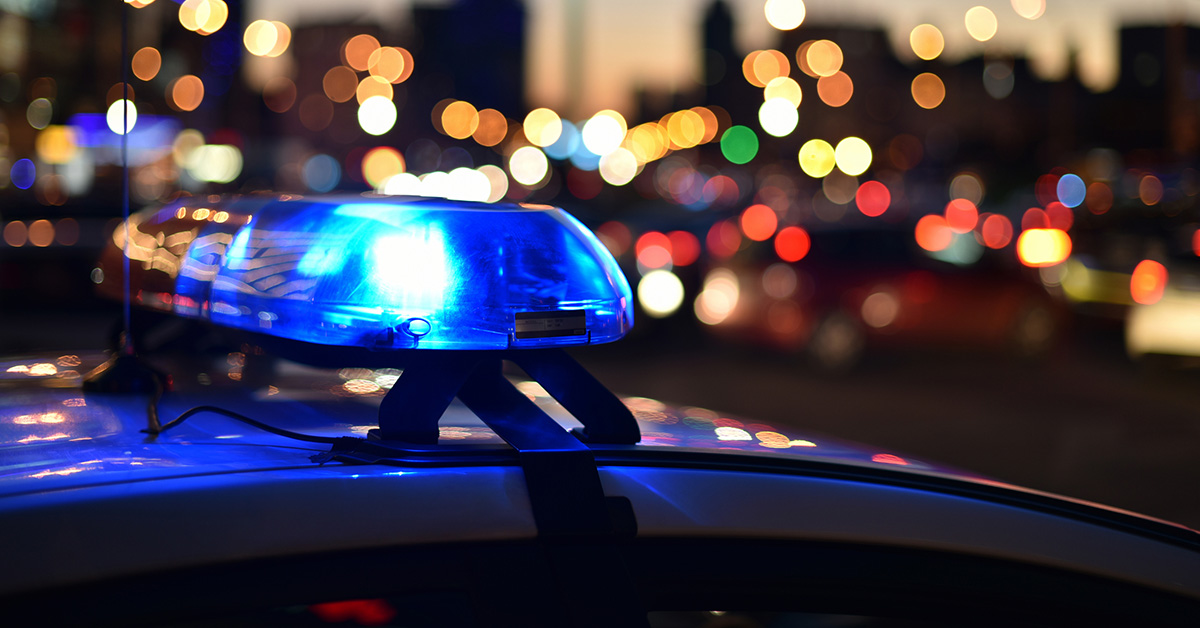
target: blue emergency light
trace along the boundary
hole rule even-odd
[[[197,198],[167,206],[137,225],[142,234],[166,233],[163,242],[186,228],[193,233],[166,301],[176,313],[230,327],[310,343],[372,349],[499,349],[611,342],[624,336],[633,324],[631,288],[611,255],[590,231],[562,209],[539,205],[503,205],[416,198],[347,196],[246,197],[214,204]]]
[[[540,205],[499,205],[415,197],[250,195],[232,198],[194,197],[135,215],[114,233],[113,243],[101,264],[101,290],[142,305],[252,334],[252,341],[302,361],[328,366],[345,362],[403,367],[403,374],[381,402],[375,438],[392,442],[436,444],[439,418],[456,396],[499,433],[511,429],[513,417],[523,417],[521,423],[554,425],[502,376],[501,361],[516,362],[585,426],[579,436],[591,442],[636,443],[641,436],[630,411],[565,352],[562,346],[611,342],[624,336],[633,324],[631,288],[610,253],[587,228],[561,209]],[[89,384],[99,391],[125,376],[105,376],[100,368]],[[545,430],[523,437],[518,429],[509,441],[542,443]],[[129,270],[128,293],[117,289],[117,269]]]

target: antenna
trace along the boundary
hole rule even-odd
[[[122,130],[121,138],[122,182],[122,203],[124,236],[123,251],[123,329],[120,345],[108,360],[85,375],[82,384],[83,391],[98,393],[133,393],[150,395],[148,409],[150,429],[159,425],[156,408],[157,399],[167,387],[168,380],[162,373],[145,363],[136,356],[132,337],[131,320],[130,273],[129,245],[130,241],[130,177],[128,151],[130,92],[128,73],[130,66],[128,51],[128,2],[121,2],[121,32]]]

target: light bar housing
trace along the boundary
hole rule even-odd
[[[118,298],[123,292],[122,255],[130,256],[130,298],[137,304],[230,327],[303,342],[378,350],[411,349],[481,350],[602,343],[620,339],[633,325],[632,295],[628,283],[611,254],[586,227],[562,209],[541,205],[485,204],[412,196],[287,196],[189,197],[160,208],[139,212],[114,231],[111,245],[101,261],[101,291]]]

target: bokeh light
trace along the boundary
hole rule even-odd
[[[764,13],[769,24],[779,30],[792,30],[800,26],[806,16],[806,8],[803,0],[767,0],[764,7]]]
[[[47,247],[53,242],[55,233],[53,225],[48,220],[40,219],[32,222],[28,228],[28,237],[29,243],[36,247],[42,248]]]
[[[913,52],[920,58],[927,61],[935,59],[940,56],[944,48],[944,38],[940,30],[930,24],[920,24],[910,32],[909,42]]]
[[[922,217],[917,223],[915,229],[915,238],[918,246],[927,251],[934,252],[943,250],[949,247],[954,237],[954,233],[947,221],[942,215],[931,214]]]
[[[770,135],[777,137],[783,137],[794,131],[799,121],[798,111],[795,105],[785,98],[772,98],[767,100],[760,106],[758,114],[760,125]]]
[[[788,75],[790,71],[790,63],[785,55],[776,50],[770,49],[768,50],[757,50],[750,53],[743,59],[743,74],[747,81],[756,87],[765,88],[768,83],[775,78]]]
[[[981,203],[985,192],[983,183],[977,175],[971,172],[962,172],[953,178],[949,186],[949,193],[951,198],[960,198],[965,199],[977,205]]]
[[[358,108],[357,117],[360,127],[369,134],[379,136],[391,130],[395,124],[398,114],[394,103],[389,99],[382,96],[372,96],[364,101]]]
[[[683,284],[675,274],[668,270],[653,270],[645,275],[639,282],[637,288],[637,294],[639,303],[647,314],[654,318],[663,318],[675,313],[682,304],[685,296]]]
[[[158,50],[153,47],[143,47],[134,54],[131,61],[131,68],[134,75],[139,79],[145,81],[150,81],[157,75],[161,68],[161,56]]]
[[[341,55],[343,63],[356,71],[363,72],[369,72],[371,55],[381,48],[379,41],[373,36],[366,34],[359,34],[348,39],[341,48]]]
[[[785,76],[780,76],[771,80],[764,89],[764,100],[769,100],[773,98],[783,98],[787,100],[797,107],[801,104],[802,98],[802,92],[801,88],[797,82],[789,77]]]
[[[971,201],[959,198],[951,200],[946,206],[944,212],[947,224],[954,233],[960,234],[967,233],[975,229],[979,216],[977,207]]]
[[[773,209],[763,204],[754,204],[745,209],[742,213],[739,220],[742,231],[750,240],[759,241],[765,241],[775,234],[778,223],[778,219]]]
[[[32,128],[40,130],[48,126],[53,116],[53,106],[50,100],[46,98],[36,98],[26,107],[26,120]]]
[[[189,154],[185,166],[189,175],[197,181],[217,183],[229,183],[236,179],[241,173],[243,165],[243,159],[239,149],[230,145],[206,144],[195,149]]]
[[[636,157],[627,149],[619,147],[601,157],[599,164],[599,171],[603,179],[611,185],[620,186],[627,184],[636,176],[639,167]]]
[[[329,192],[337,187],[341,179],[341,167],[337,160],[331,156],[324,154],[319,154],[311,156],[305,161],[302,171],[303,179],[306,186],[313,191],[321,193]]]
[[[504,140],[508,132],[508,122],[506,117],[500,112],[494,109],[489,108],[478,111],[478,124],[472,136],[475,141],[482,146],[490,147],[498,144]]]
[[[457,139],[465,139],[472,136],[479,124],[479,118],[478,111],[471,103],[459,100],[451,103],[442,111],[441,122],[447,136]]]
[[[523,121],[523,130],[527,139],[536,146],[544,148],[555,143],[561,135],[563,127],[562,121],[558,114],[547,108],[538,108],[529,112]]]
[[[324,94],[331,100],[339,103],[346,102],[355,96],[359,81],[357,75],[350,67],[338,65],[325,72],[322,82]]]
[[[394,94],[392,84],[382,78],[374,76],[367,76],[358,82],[355,92],[355,98],[360,105],[366,102],[369,98],[376,97],[381,97],[392,101]]]
[[[393,47],[380,47],[371,52],[368,58],[368,71],[371,76],[378,77],[393,84],[401,82],[401,77],[405,75],[406,61],[404,54],[398,49]]]
[[[581,132],[583,142],[587,149],[596,155],[602,156],[618,148],[624,139],[628,128],[625,119],[620,113],[609,109],[595,113],[584,125]]]
[[[138,116],[137,109],[134,103],[123,99],[118,99],[107,109],[106,120],[109,129],[114,133],[120,135],[124,134],[126,130],[131,131],[135,128]]]
[[[727,129],[721,138],[720,143],[721,152],[728,161],[735,164],[745,164],[751,161],[757,154],[759,147],[759,142],[757,136],[752,129],[741,125],[737,125]]]
[[[727,268],[716,268],[709,272],[705,277],[703,288],[694,303],[694,312],[699,321],[708,325],[716,325],[725,321],[736,309],[740,296],[740,288],[737,275]]]
[[[1083,181],[1078,175],[1072,174],[1066,174],[1059,179],[1057,185],[1057,196],[1060,202],[1067,207],[1076,207],[1082,204],[1086,197],[1087,189]]]
[[[1113,193],[1111,187],[1105,183],[1097,181],[1088,186],[1086,197],[1086,205],[1089,211],[1096,215],[1102,215],[1112,208],[1113,202]]]
[[[1022,17],[1029,20],[1035,20],[1041,17],[1044,13],[1046,8],[1046,4],[1045,0],[1011,0],[1011,4],[1015,12]]]
[[[395,148],[382,146],[373,148],[367,152],[362,161],[362,174],[365,181],[374,188],[378,188],[389,178],[405,171],[405,163],[401,154]]]
[[[852,136],[839,141],[834,151],[835,161],[838,169],[850,176],[858,176],[870,168],[872,161],[872,152],[868,144],[860,138]]]
[[[866,181],[859,186],[855,195],[856,204],[861,213],[867,216],[876,217],[886,212],[891,203],[891,194],[886,185],[878,181]]]
[[[1021,230],[1040,229],[1046,229],[1050,228],[1050,221],[1045,211],[1040,208],[1034,207],[1026,210],[1022,216],[1021,225]]]
[[[840,107],[848,103],[854,92],[853,81],[846,73],[839,71],[831,75],[818,78],[817,89],[820,100],[830,107]]]
[[[247,51],[256,56],[269,57],[277,57],[287,50],[291,40],[291,31],[287,25],[279,21],[257,20],[248,25],[243,35],[243,43]]]
[[[541,182],[548,175],[549,163],[544,153],[536,147],[526,146],[516,150],[509,158],[509,170],[514,180],[525,186],[533,186]]]
[[[673,265],[677,267],[689,266],[698,260],[701,252],[699,239],[693,234],[687,231],[676,230],[666,234],[670,243],[670,248]]]
[[[485,202],[494,203],[499,201],[505,197],[509,188],[508,177],[502,168],[491,164],[487,164],[478,168],[478,172],[484,175],[488,180],[490,188],[490,193]]]
[[[835,151],[832,145],[821,139],[812,139],[804,143],[798,152],[798,158],[801,169],[809,176],[815,178],[822,178],[829,174],[836,165]]]
[[[1157,261],[1146,259],[1138,263],[1131,276],[1130,285],[1131,297],[1137,304],[1150,305],[1156,303],[1162,299],[1167,283],[1168,275],[1166,268]]]
[[[1013,227],[1011,222],[1007,217],[997,214],[990,214],[984,219],[980,228],[980,235],[984,245],[993,249],[999,249],[1005,247],[1011,242],[1013,235]]]
[[[204,84],[198,76],[192,75],[184,75],[173,81],[168,88],[168,102],[172,107],[185,112],[192,111],[199,107],[203,100],[205,92]]]
[[[35,149],[40,160],[48,164],[57,165],[65,164],[71,161],[78,153],[78,146],[74,127],[59,125],[52,125],[47,127],[36,136]]]
[[[710,255],[719,259],[724,259],[733,256],[740,249],[742,240],[741,232],[734,219],[717,221],[710,228],[706,236],[705,243]]]
[[[297,88],[295,84],[290,78],[283,76],[275,76],[263,88],[263,96],[264,102],[269,109],[277,113],[283,113],[291,109],[295,102],[297,95]]]
[[[4,225],[3,236],[5,243],[11,247],[20,247],[26,245],[28,238],[28,230],[24,222],[17,220],[8,222]]]
[[[1164,192],[1163,184],[1159,178],[1153,175],[1148,174],[1141,178],[1138,185],[1138,197],[1145,205],[1150,206],[1156,205],[1162,200]]]
[[[1053,202],[1048,204],[1044,211],[1050,228],[1069,231],[1074,221],[1074,214],[1072,210],[1059,202]]]
[[[840,71],[845,57],[839,45],[829,40],[817,40],[806,47],[804,57],[808,68],[815,77],[830,77]]]
[[[1018,256],[1021,262],[1027,266],[1034,267],[1041,267],[1052,266],[1063,262],[1069,257],[1072,246],[1071,239],[1066,232],[1056,229],[1027,229],[1020,234],[1017,243]]]
[[[35,165],[30,159],[22,158],[13,163],[9,173],[9,178],[13,185],[20,189],[28,189],[32,186],[36,179],[36,169]]]
[[[808,253],[811,247],[811,240],[808,232],[798,226],[788,226],[779,230],[775,237],[774,246],[776,253],[784,262],[796,262],[804,258]]]
[[[975,6],[968,10],[965,15],[965,24],[969,35],[974,39],[980,42],[984,42],[988,41],[994,37],[998,28],[998,23],[995,14],[989,9],[983,6]]]
[[[934,73],[923,73],[912,79],[911,90],[912,96],[917,105],[925,109],[933,109],[941,105],[945,98],[946,93],[944,82]]]

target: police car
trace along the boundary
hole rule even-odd
[[[616,396],[591,377],[563,348],[618,340],[633,326],[631,290],[610,255],[589,231],[561,209],[387,197],[197,197],[131,216],[98,268],[102,288],[165,316],[183,336],[221,330],[229,344],[221,352],[136,352],[129,340],[112,357],[89,353],[9,358],[0,367],[0,615],[8,625],[321,625],[474,626],[1195,625],[1200,615],[1200,533],[1166,522],[1000,483],[904,456],[693,408]]]

